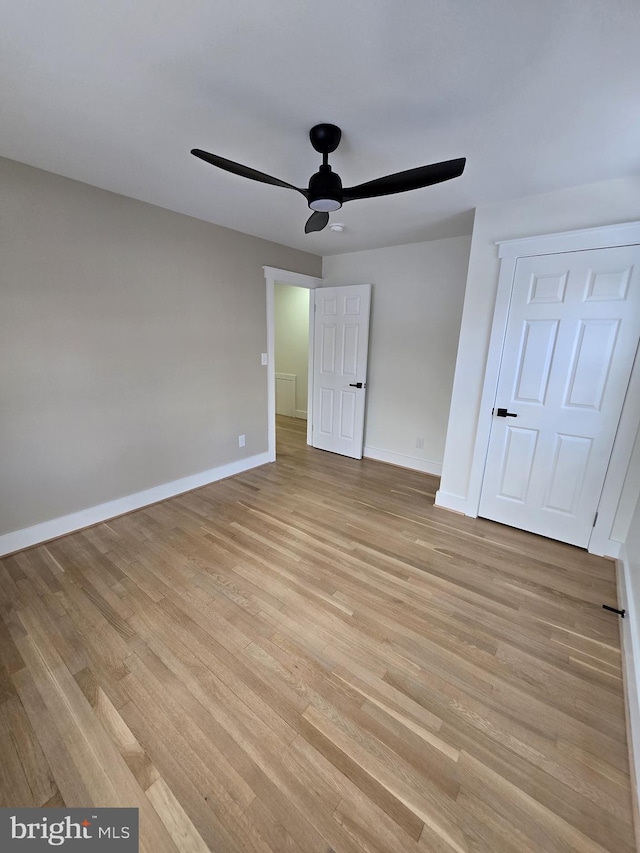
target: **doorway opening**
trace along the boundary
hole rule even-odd
[[[308,412],[309,333],[310,290],[303,288],[281,284],[276,281],[274,295],[275,347],[276,414],[306,421]]]
[[[364,442],[364,417],[366,405],[367,371],[371,284],[323,287],[323,280],[264,266],[267,288],[268,444],[269,462],[276,458],[276,411],[290,412],[302,419],[304,415],[304,391],[298,392],[298,385],[304,386],[302,361],[285,361],[282,353],[291,348],[286,333],[281,343],[276,325],[276,316],[284,317],[295,304],[298,328],[303,321],[305,306],[308,313],[307,364],[307,445],[357,459],[362,459]],[[314,291],[306,300],[298,294],[285,293],[292,288]],[[275,356],[278,341],[278,364]],[[292,337],[303,338],[299,332]]]
[[[292,422],[298,431],[306,416],[306,442],[311,445],[312,411],[312,360],[309,355],[313,342],[313,300],[311,291],[322,286],[322,279],[265,266],[267,314],[267,372],[268,394],[268,450],[270,461],[276,461],[276,413],[278,409],[291,411],[296,423]],[[307,327],[306,336],[303,331],[305,302]],[[306,338],[306,360],[303,351],[303,342]]]
[[[309,404],[309,338],[311,291],[307,288],[275,282],[274,291],[274,338],[276,433],[276,455],[282,452],[283,433],[290,438],[295,435],[299,441],[305,435]]]

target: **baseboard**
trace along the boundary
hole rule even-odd
[[[294,417],[305,420],[307,420],[307,411],[305,410],[294,410]]]
[[[442,472],[442,465],[439,463],[411,456],[383,450],[369,446],[365,446],[363,452],[364,457],[429,474],[440,476]]]
[[[640,789],[638,785],[640,770],[640,626],[630,583],[631,569],[624,546],[622,546],[620,556],[616,563],[618,599],[618,608],[626,610],[625,617],[620,619],[621,643],[628,745],[630,764],[636,845],[640,851]]]
[[[460,496],[451,494],[444,492],[441,489],[436,492],[435,499],[435,506],[464,515],[468,514],[468,503],[467,499]]]
[[[83,510],[0,536],[0,557],[67,534],[174,496],[189,491],[262,465],[271,461],[269,454],[265,452],[211,469]]]
[[[619,559],[621,554],[622,543],[611,539],[606,535],[601,532],[597,532],[595,527],[588,545],[588,552],[598,556],[602,556],[614,559]]]

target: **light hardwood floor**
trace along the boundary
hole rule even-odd
[[[139,806],[142,851],[360,852],[375,851],[518,853],[553,851],[632,853],[634,846],[617,617],[600,609],[602,603],[616,604],[614,565],[576,549],[485,521],[468,519],[433,508],[436,478],[367,460],[358,462],[305,447],[303,422],[279,418],[278,462],[0,560],[0,805]]]

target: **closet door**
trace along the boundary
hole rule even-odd
[[[640,332],[640,246],[630,246],[521,258],[517,261],[481,496],[479,515],[582,547],[588,546],[637,348]]]

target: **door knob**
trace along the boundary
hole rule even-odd
[[[349,387],[363,388],[363,383],[361,382],[358,382],[354,383],[349,383]]]
[[[498,408],[493,410],[497,417],[516,417],[519,416],[515,413],[511,413],[505,408]]]

